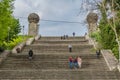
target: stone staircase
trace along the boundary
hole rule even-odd
[[[94,48],[93,50],[93,45],[88,44],[88,41],[83,37],[70,37],[67,39],[61,40],[60,37],[43,37],[33,43],[32,45],[26,46],[25,47],[21,53],[17,54],[11,54],[0,66],[0,80],[120,80],[120,73],[117,71],[109,71],[109,70],[102,55],[99,60],[98,58],[97,60],[95,53]],[[78,56],[81,56],[83,60],[82,68],[80,69],[69,69],[68,62],[69,55],[70,56],[74,57]],[[29,49],[33,49],[34,53],[34,56],[32,61],[28,60],[28,51]],[[73,47],[73,52],[70,53],[68,50],[68,46],[70,43]]]

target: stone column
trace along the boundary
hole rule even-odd
[[[28,17],[29,24],[29,28],[28,35],[31,36],[37,36],[39,32],[39,25],[38,24],[39,20],[39,16],[35,13],[31,13]]]
[[[88,28],[88,33],[90,33],[96,31],[97,27],[97,25],[98,17],[96,13],[94,13],[90,12],[87,16],[87,21],[89,25]]]

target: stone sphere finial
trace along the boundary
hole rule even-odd
[[[35,13],[31,13],[30,15],[29,13],[28,19],[29,23],[35,22],[33,23],[38,23],[40,19],[39,15],[38,15]]]
[[[95,13],[90,12],[87,16],[87,22],[90,23],[97,23],[98,19],[98,15]]]

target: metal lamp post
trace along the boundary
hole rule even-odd
[[[24,25],[23,27],[23,41],[24,39]]]
[[[8,41],[9,43],[9,38],[10,34],[9,36],[10,31],[10,27],[8,27]]]
[[[9,42],[10,38],[9,40],[10,36],[10,27],[8,27],[8,40],[7,40],[9,44]],[[9,46],[8,44],[8,48],[9,50]]]

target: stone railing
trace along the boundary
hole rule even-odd
[[[117,67],[120,73],[120,61],[118,65],[117,66]]]
[[[6,50],[0,54],[0,64],[10,55],[8,54],[15,53],[16,54],[21,52],[21,51],[26,44],[29,44],[29,45],[33,43],[32,42],[35,40],[37,40],[41,37],[39,36],[34,37],[36,38],[30,39],[32,38],[29,39],[25,42],[23,42],[14,47],[11,51],[7,50]],[[27,43],[27,42],[28,42],[29,43]]]
[[[26,42],[23,42],[19,44],[12,49],[12,53],[20,53],[25,45],[30,45],[35,41],[33,40],[37,40],[41,37],[39,35],[33,38],[29,38]]]
[[[117,69],[118,61],[114,55],[113,54],[111,50],[101,50],[101,52],[107,64],[108,68],[112,71],[112,70],[116,70]]]
[[[30,45],[34,42],[35,38],[30,38],[26,41],[26,45]]]
[[[90,42],[88,43],[94,46],[94,49],[97,49],[97,43],[94,39],[90,38],[88,34],[86,34],[85,36],[85,40],[86,39]]]
[[[105,60],[108,67],[110,71],[117,69],[120,71],[120,63],[118,66],[118,61],[114,55],[113,54],[111,50],[101,50],[101,52]],[[87,35],[85,35],[85,37],[89,42],[89,44],[93,45],[96,50],[98,48],[98,44],[95,40],[91,38]]]
[[[12,49],[12,53],[20,53],[23,48],[26,44],[27,43],[23,42],[19,44]]]

